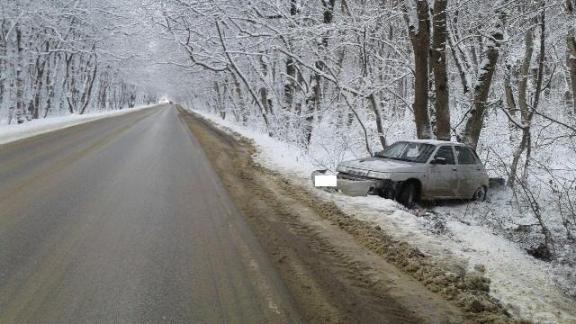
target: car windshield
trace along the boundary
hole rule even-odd
[[[388,147],[384,151],[377,153],[377,157],[384,158],[405,161],[409,162],[422,163],[426,163],[431,155],[435,149],[435,146],[430,144],[407,142],[398,142]]]

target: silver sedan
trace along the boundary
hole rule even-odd
[[[401,141],[389,146],[374,157],[344,162],[339,165],[337,170],[340,183],[357,181],[371,183],[370,190],[374,193],[388,198],[395,199],[409,207],[413,207],[419,200],[456,199],[466,199],[485,200],[489,183],[489,178],[483,164],[477,154],[465,144],[445,141],[423,140],[416,141]]]

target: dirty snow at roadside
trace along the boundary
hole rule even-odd
[[[477,225],[465,220],[457,221],[443,219],[435,220],[435,214],[417,215],[407,212],[395,202],[375,196],[363,197],[352,197],[316,190],[312,190],[315,194],[324,199],[332,200],[345,212],[358,218],[378,225],[389,234],[400,240],[406,241],[432,257],[448,271],[470,271],[474,269],[482,269],[491,281],[491,294],[503,303],[512,314],[519,318],[539,323],[576,323],[576,301],[563,294],[551,277],[552,269],[550,264],[533,258],[516,244],[493,232],[490,228]],[[247,138],[254,140],[260,151],[256,159],[267,167],[280,172],[296,183],[311,188],[310,172],[323,166],[319,159],[310,157],[297,147],[269,137],[259,132],[245,128],[219,118],[218,116],[199,111],[193,111],[221,126],[226,130],[231,130]],[[472,210],[481,210],[483,206],[475,203],[462,203],[458,206],[436,208],[437,213],[451,213],[473,214]]]
[[[100,119],[121,115],[143,109],[149,108],[153,106],[141,106],[134,108],[104,112],[88,113],[81,115],[68,115],[56,117],[51,117],[44,119],[38,119],[27,122],[23,124],[17,124],[7,125],[5,121],[0,121],[0,145],[30,137],[81,124]]]

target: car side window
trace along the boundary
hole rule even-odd
[[[456,153],[459,165],[460,164],[465,165],[469,165],[478,164],[479,162],[476,157],[474,153],[472,152],[470,148],[462,146],[457,146],[456,149]]]
[[[450,146],[443,146],[438,149],[438,150],[435,156],[435,158],[443,158],[446,160],[446,164],[451,165],[455,164],[455,159],[452,147]]]

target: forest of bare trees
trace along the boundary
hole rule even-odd
[[[20,124],[33,119],[45,118],[50,115],[75,114],[83,114],[88,111],[96,111],[125,108],[156,99],[137,89],[137,84],[127,78],[121,66],[135,54],[124,54],[115,50],[116,45],[122,44],[122,38],[128,37],[127,18],[120,13],[116,4],[110,1],[8,1],[0,1],[0,118],[9,124],[16,123]]]
[[[357,123],[368,132],[374,129],[385,145],[385,123],[399,115],[409,115],[418,138],[457,139],[476,147],[481,140],[482,130],[492,121],[485,117],[492,112],[506,119],[521,111],[523,120],[508,120],[522,133],[534,115],[572,131],[560,121],[574,111],[572,80],[575,73],[573,56],[573,5],[571,1],[380,1],[288,1],[274,4],[267,1],[252,1],[241,4],[213,1],[166,1],[155,11],[154,21],[172,35],[176,43],[185,51],[187,67],[213,84],[189,90],[195,95],[210,93],[208,104],[222,114],[231,113],[238,122],[261,123],[270,133],[279,135],[297,129],[290,139],[307,145],[315,128],[326,114],[337,116],[337,122],[349,125]]]

